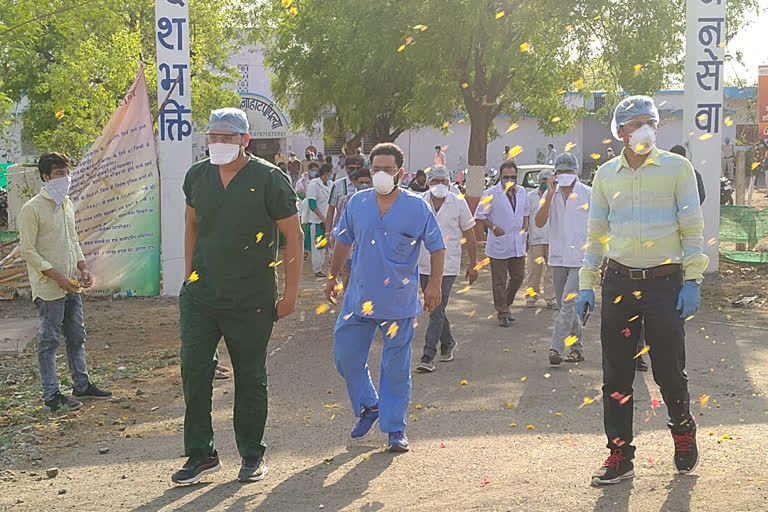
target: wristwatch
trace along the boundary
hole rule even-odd
[[[700,286],[703,282],[704,279],[703,278],[700,278],[696,279],[691,279],[687,280],[687,281],[695,283],[695,284]]]

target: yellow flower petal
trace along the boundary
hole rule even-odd
[[[401,52],[405,50],[406,46],[406,44],[402,44],[402,45],[398,47],[397,52]]]
[[[529,51],[530,49],[530,45],[526,42],[525,42],[520,45],[520,51],[524,53]]]
[[[578,337],[574,335],[571,335],[565,338],[565,346],[568,347],[572,346],[574,344],[579,341],[579,337]]]
[[[194,282],[198,280],[199,278],[199,273],[198,275],[197,271],[192,271],[192,272],[188,278],[188,282]]]
[[[468,384],[468,381],[466,380],[461,380],[460,383],[460,385],[464,386]]]
[[[362,314],[369,316],[373,314],[373,305],[372,301],[367,301],[363,303],[362,308]]]
[[[319,315],[328,311],[331,308],[326,304],[322,304],[318,306],[317,306],[315,310],[316,314]]]
[[[647,345],[641,349],[633,358],[634,359],[636,359],[640,357],[644,354],[648,352],[649,352],[650,348],[651,348],[650,345]]]
[[[642,65],[640,64],[636,64],[634,67],[634,76],[639,76],[639,73],[640,75],[642,69]]]
[[[704,141],[709,139],[713,137],[713,134],[711,133],[705,133],[700,136],[699,139],[700,140]]]
[[[505,11],[502,10],[502,11],[497,12],[495,16],[495,19],[500,19],[505,16]]]
[[[583,87],[584,83],[584,79],[582,78],[580,78],[573,83],[574,88],[577,90],[581,89]]]
[[[512,123],[506,131],[505,133],[509,133],[509,132],[513,131],[519,127],[519,124],[517,123]]]

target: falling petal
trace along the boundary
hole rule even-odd
[[[631,330],[627,327],[626,327],[621,331],[622,335],[626,338],[629,338],[631,335]]]
[[[579,407],[579,408],[583,408],[584,406],[592,404],[595,400],[591,398],[587,397],[586,396],[583,400],[583,402]]]
[[[620,295],[613,300],[614,305],[615,304],[618,304],[622,299],[623,297]]]
[[[58,121],[59,120],[65,115],[65,111],[64,110],[60,110],[55,113],[55,117]]]
[[[530,424],[526,426],[526,429],[529,430],[534,430],[535,428],[535,426],[531,424]]]
[[[269,263],[269,267],[272,268],[276,267],[283,263],[283,260],[277,260],[279,261],[274,261]]]
[[[442,125],[442,128],[448,128],[450,124],[450,122],[449,121],[445,121]]]
[[[699,402],[702,407],[706,407],[706,405],[710,398],[710,396],[706,394],[704,394],[699,397]]]
[[[565,338],[565,346],[568,347],[572,346],[574,344],[579,341],[579,337],[578,337],[574,335],[571,335]]]
[[[461,88],[465,89],[469,87],[469,84],[465,82],[461,84]]]
[[[717,238],[715,237],[713,237],[707,241],[707,246],[711,246],[717,243]]]
[[[465,286],[465,287],[458,291],[456,292],[459,294],[465,293],[469,291],[470,290],[470,286],[469,285]]]
[[[633,322],[639,319],[640,317],[640,315],[636,315],[634,316],[627,321],[632,322]]]
[[[654,399],[651,400],[651,408],[654,409],[659,407],[660,405],[660,404],[659,400],[654,398]]]
[[[199,273],[198,275],[197,271],[192,271],[192,272],[188,278],[188,282],[194,282],[198,280],[199,278]]]
[[[642,296],[642,292],[640,290],[636,290],[632,292],[633,295],[637,300],[641,300]]]
[[[413,37],[409,36],[408,38],[407,36],[405,40],[406,44],[412,44],[414,40]]]
[[[405,50],[406,46],[406,44],[402,44],[402,45],[398,47],[397,52],[401,52]]]
[[[353,315],[353,313],[349,312],[351,313],[347,313],[349,314],[343,316],[344,321],[345,320],[349,320]]]
[[[520,51],[524,53],[529,51],[530,49],[530,45],[526,42],[525,42],[520,45]]]
[[[467,239],[464,237],[463,236],[460,240],[461,245],[463,245],[467,243]]]
[[[523,382],[528,378],[524,376],[525,377],[521,377],[521,382]]]
[[[495,16],[495,19],[500,19],[505,16],[505,11],[502,10],[502,11],[497,12]]]
[[[362,308],[362,314],[369,316],[373,315],[373,305],[372,301],[367,301],[363,303]]]
[[[315,310],[316,314],[319,315],[328,311],[331,308],[326,304],[322,304],[318,306],[317,306]]]
[[[287,8],[290,7],[293,2],[293,0],[281,0],[281,5],[283,8]]]
[[[582,78],[580,78],[573,83],[574,88],[577,90],[581,89],[583,87],[584,83],[584,79]]]
[[[700,140],[704,141],[709,139],[713,137],[713,134],[711,133],[705,133],[700,136],[699,139]]]
[[[384,286],[388,286],[390,283],[390,279],[388,276],[384,281]]]
[[[259,243],[262,239],[264,235],[262,232],[258,232],[260,233],[257,233],[255,239],[256,237],[256,242]]]
[[[734,123],[733,119],[729,116],[724,119],[724,121],[725,125],[729,127],[733,125]]]
[[[589,203],[585,203],[578,208],[582,209],[587,210],[589,209]]]
[[[622,192],[616,192],[613,197],[612,199],[616,199],[621,193]]]
[[[396,336],[399,329],[399,327],[397,323],[396,322],[392,322],[389,327],[387,331],[387,336],[391,339],[392,339]]]
[[[544,376],[544,378],[548,378],[547,379],[551,377],[551,374],[549,373],[545,373]]]
[[[601,157],[601,155],[597,153],[592,153],[590,156],[591,158],[595,160],[599,160]]]
[[[538,295],[531,286],[526,290],[526,296],[531,297],[535,297]]]
[[[568,142],[565,146],[565,151],[568,152],[573,148],[576,147],[576,144],[572,142]]]
[[[578,294],[579,293],[574,292],[570,292],[565,298],[565,302],[569,302],[577,298]]]
[[[461,380],[460,383],[460,385],[464,386],[468,384],[468,381],[466,380]]]
[[[506,131],[505,133],[509,133],[509,132],[513,131],[519,127],[519,124],[515,122],[516,123],[512,123]]]
[[[474,270],[478,271],[484,267],[490,264],[490,258],[486,257],[477,264],[474,268]]]
[[[512,147],[508,153],[507,154],[507,158],[511,158],[515,157],[523,152],[523,147],[519,145],[515,145],[517,146]]]
[[[551,122],[556,123],[560,121],[561,121],[561,117],[557,116],[556,116],[551,119]]]
[[[298,9],[294,6],[289,9],[289,13],[291,16],[295,16],[298,12]]]
[[[636,64],[634,67],[634,76],[636,77],[640,75],[642,69],[642,65],[640,64]]]
[[[536,264],[543,264],[546,262],[546,258],[542,257],[544,256],[540,256],[536,258],[534,260]]]
[[[633,358],[634,359],[636,359],[640,357],[644,354],[648,352],[649,352],[650,348],[651,348],[650,345],[647,345],[641,349]]]
[[[413,27],[414,30],[419,30],[423,32],[423,31],[427,30],[428,26],[422,24],[418,24]]]
[[[627,443],[619,437],[615,437],[617,438],[612,439],[613,444],[618,447],[620,447]]]

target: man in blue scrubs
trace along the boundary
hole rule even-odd
[[[405,434],[407,409],[411,391],[411,349],[416,317],[423,311],[431,312],[441,304],[441,285],[446,248],[437,221],[427,205],[420,197],[401,190],[398,184],[404,174],[402,150],[394,144],[386,143],[375,146],[371,153],[371,172],[374,189],[358,192],[350,199],[334,232],[336,239],[329,277],[325,289],[326,298],[334,304],[339,288],[336,278],[344,265],[349,246],[355,244],[350,282],[335,329],[334,356],[337,369],[345,380],[352,407],[358,420],[351,432],[352,438],[358,439],[367,435],[379,419],[381,431],[388,434],[388,450],[395,452],[409,451],[409,444]],[[383,332],[383,343],[379,394],[373,385],[367,363],[368,356],[377,328]],[[419,277],[417,264],[422,241],[430,255],[431,273],[425,292],[425,303],[423,309],[418,295]]]

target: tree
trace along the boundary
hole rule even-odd
[[[151,101],[156,111],[155,25],[154,2],[150,0],[19,0],[0,12],[0,52],[3,56],[0,91],[15,101],[26,97],[30,105],[23,113],[24,137],[40,147],[65,151],[77,158],[98,135],[118,105],[135,77],[140,60],[145,62]],[[229,56],[239,49],[244,37],[246,0],[197,0],[190,3],[191,84],[193,121],[199,126],[206,124],[210,109],[239,104],[238,95],[225,87],[239,79],[236,69],[228,64]]]
[[[471,168],[469,193],[476,196],[481,191],[487,144],[493,121],[499,113],[507,113],[513,120],[524,114],[537,116],[540,130],[548,134],[566,132],[583,110],[562,96],[569,90],[587,96],[586,90],[604,89],[615,96],[620,92],[650,93],[682,76],[684,54],[685,0],[576,0],[568,2],[556,0],[425,0],[413,6],[413,15],[422,23],[429,23],[431,29],[421,36],[412,51],[440,54],[440,62],[422,72],[435,82],[445,84],[458,93],[471,122],[468,162]],[[744,13],[757,8],[756,0],[729,1],[730,34],[738,30]]]
[[[346,143],[352,147],[358,147],[363,136],[371,137],[377,142],[392,142],[405,130],[427,125],[438,126],[442,123],[439,111],[446,108],[452,109],[456,103],[439,104],[436,97],[417,84],[424,79],[415,59],[407,59],[397,49],[410,22],[410,14],[400,8],[398,0],[359,0],[352,2],[345,0],[304,0],[300,2],[273,2],[260,11],[257,20],[256,41],[264,46],[265,64],[273,70],[272,90],[278,103],[288,110],[290,118],[295,127],[313,131],[321,121],[328,139],[353,135]]]

